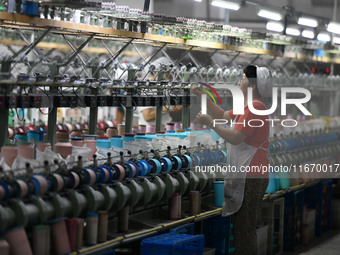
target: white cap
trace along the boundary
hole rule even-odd
[[[257,85],[259,92],[262,97],[271,97],[272,95],[272,91],[271,74],[268,68],[266,67],[258,67],[258,65],[256,70],[257,72]]]

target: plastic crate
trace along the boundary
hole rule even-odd
[[[207,247],[216,248],[215,255],[223,255],[232,253],[235,250],[232,244],[233,242],[233,236],[230,231],[233,229],[233,225],[231,222],[231,217],[225,217],[217,216],[208,219],[204,221],[203,226],[203,231],[205,238],[205,246]]]
[[[294,251],[297,244],[299,244],[301,240],[302,232],[303,211],[304,201],[304,190],[298,190],[300,191],[290,192],[285,195],[285,204],[284,223],[284,227],[283,250],[288,251]]]
[[[144,255],[160,255],[158,254],[167,255],[203,255],[204,243],[204,235],[191,235],[172,233],[168,233],[166,234],[160,235],[144,239],[141,244],[141,254]]]

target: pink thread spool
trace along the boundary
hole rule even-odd
[[[71,146],[82,147],[83,147],[84,143],[83,139],[80,137],[73,137],[72,136],[71,141],[70,143],[73,145]]]
[[[174,123],[167,123],[166,128],[167,131],[174,131],[175,130],[174,127]]]
[[[182,128],[182,123],[177,122],[175,123],[174,124],[174,129],[177,130],[181,130]]]
[[[80,250],[82,248],[83,240],[84,224],[84,219],[78,218],[77,221],[77,235],[76,250]]]
[[[132,133],[136,134],[139,133],[139,129],[140,131],[139,127],[136,127],[136,126],[132,128]]]
[[[108,213],[105,211],[98,211],[99,218],[98,219],[98,242],[103,242],[107,241],[107,237],[108,223]]]
[[[9,167],[11,167],[13,162],[17,156],[18,154],[18,150],[17,146],[8,144],[8,145],[3,146],[1,149],[1,154],[3,158],[4,156],[5,162]]]
[[[84,171],[83,169],[84,173],[90,177],[89,179],[89,183],[87,183],[91,186],[92,186],[96,183],[97,177],[95,173],[92,169],[84,169]]]
[[[4,199],[6,195],[6,193],[5,188],[2,186],[0,186],[0,200]]]
[[[110,140],[112,136],[114,136],[118,135],[118,129],[115,127],[110,127],[106,130],[107,136]]]
[[[179,220],[181,217],[181,196],[177,193],[175,193],[170,199],[169,203],[170,219],[171,220]]]
[[[50,226],[48,225],[37,225],[33,227],[33,249],[34,255],[42,255],[49,254],[50,252]]]
[[[118,124],[118,135],[122,136],[125,132],[125,125],[123,124]]]
[[[64,187],[65,183],[62,175],[58,173],[54,173],[50,174],[50,178],[49,176],[52,185],[51,190],[57,192],[61,191]]]
[[[55,153],[59,153],[60,154],[62,158],[66,159],[67,157],[68,156],[72,154],[72,150],[73,148],[72,144],[67,141],[69,140],[64,140],[60,139],[58,143],[55,144],[55,150],[54,148]]]
[[[139,133],[146,133],[146,125],[139,125]]]
[[[196,122],[191,122],[190,124],[190,128],[191,130],[195,130],[200,128],[200,124]]]
[[[125,177],[125,169],[123,168],[124,167],[118,164],[114,164],[118,167],[120,173],[119,180],[123,180]]]
[[[110,173],[108,169],[104,168],[102,168],[103,172],[105,173],[105,177],[104,182],[105,183],[109,180],[110,176]]]
[[[118,213],[118,232],[121,233],[126,233],[128,232],[129,218],[129,206],[125,206],[125,207],[121,209]]]
[[[156,131],[156,129],[154,125],[147,125],[146,128],[146,133],[155,133]]]
[[[19,145],[18,146],[18,156],[20,156],[27,159],[34,159],[34,148],[32,144],[28,143],[24,143]]]
[[[60,139],[65,139],[63,140],[68,139],[69,139],[69,135],[67,131],[65,130],[58,130],[56,133],[56,142],[59,142]]]
[[[74,129],[70,135],[70,138],[75,137],[81,137],[83,133],[83,131],[79,129],[75,129],[75,131]]]
[[[32,177],[32,181],[33,180],[39,183],[39,188],[40,186],[39,193],[36,195],[42,195],[46,193],[47,193],[49,186],[48,180],[43,176],[41,175],[33,175]]]
[[[96,134],[100,137],[106,136],[105,135],[105,133],[103,129],[102,128],[98,128],[96,132]]]
[[[68,235],[65,220],[62,220],[58,219],[60,220],[55,220],[51,225],[51,234],[53,246],[54,253],[57,255],[62,255],[67,254],[71,252],[71,249]]]
[[[0,240],[0,254],[5,255],[10,255],[10,247],[7,241],[5,240]]]
[[[14,184],[17,194],[18,197],[23,198],[27,196],[29,189],[28,183],[25,181],[21,179],[15,179],[14,182]]]
[[[93,154],[95,154],[97,150],[96,145],[96,141],[97,135],[84,135],[84,145],[85,143],[87,147],[91,149],[91,153],[88,159],[91,160],[93,160]]]
[[[25,231],[23,227],[18,227],[8,231],[4,236],[10,247],[10,254],[13,255],[33,255],[27,236]]]
[[[75,188],[79,186],[80,182],[80,178],[78,174],[76,173],[77,172],[71,171],[71,179],[72,179],[74,184],[72,188],[74,189]]]
[[[199,214],[201,210],[200,205],[200,195],[199,191],[190,191],[189,196],[190,207],[189,211],[190,215],[195,215]]]
[[[48,141],[45,141],[37,143],[37,149],[41,152],[45,152],[46,147],[47,148],[51,148],[51,143],[47,142]]]
[[[77,248],[77,240],[78,220],[73,218],[74,219],[67,219],[66,221],[68,234],[70,243],[70,247],[72,251],[75,251]]]
[[[97,244],[98,226],[98,214],[96,213],[88,213],[86,219],[86,223],[85,240],[86,244],[91,246]]]

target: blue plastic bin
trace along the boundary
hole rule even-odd
[[[204,235],[191,235],[172,233],[168,233],[166,234],[160,235],[144,239],[141,244],[141,254],[144,255],[199,255],[203,255],[204,243]]]

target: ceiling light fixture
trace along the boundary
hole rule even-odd
[[[333,43],[338,44],[340,44],[340,38],[338,37],[333,37]]]
[[[235,11],[239,10],[241,5],[240,4],[240,3],[228,1],[220,0],[212,0],[211,5],[218,7],[224,8],[226,9],[235,10]]]
[[[266,28],[268,30],[278,32],[282,32],[284,30],[284,26],[283,24],[279,22],[269,21],[268,23],[267,21]]]
[[[315,36],[313,31],[311,30],[303,30],[302,32],[302,36],[309,39],[314,39]]]
[[[193,0],[197,2],[202,2],[202,0]]]
[[[317,37],[317,40],[324,42],[329,42],[331,39],[329,34],[327,33],[321,32],[323,33],[319,33]]]
[[[299,29],[294,28],[290,27],[287,27],[286,30],[286,34],[294,36],[300,36],[301,33]]]
[[[340,23],[332,22],[330,22],[327,26],[327,31],[332,33],[339,34],[340,34]]]
[[[315,19],[314,18],[300,17],[298,20],[298,24],[301,25],[315,28],[316,27],[318,26],[318,21]]]
[[[258,16],[269,19],[277,21],[280,21],[282,18],[282,14],[278,12],[273,11],[266,9],[260,9],[257,14]]]

